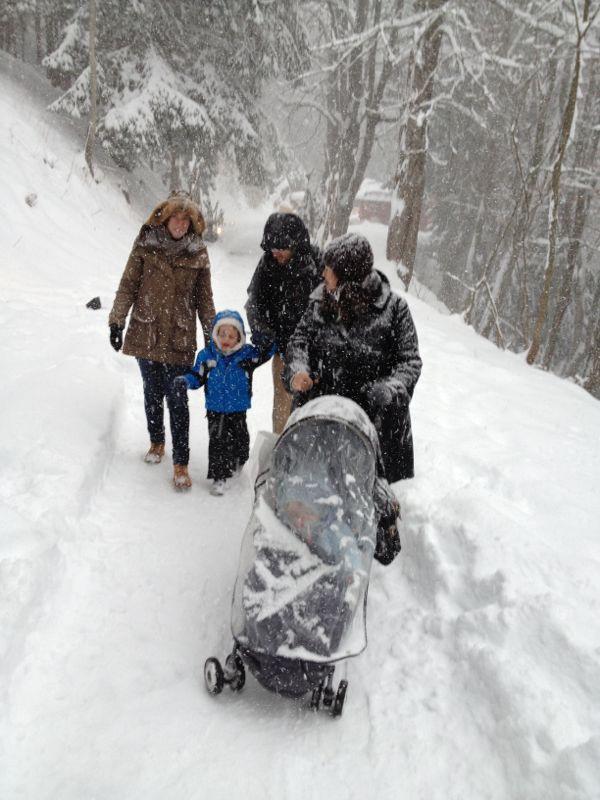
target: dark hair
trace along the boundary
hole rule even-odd
[[[327,320],[334,320],[339,319],[345,323],[351,323],[364,317],[371,305],[372,299],[372,290],[360,284],[350,282],[341,285],[335,295],[329,292],[324,287],[321,305],[322,316]]]
[[[337,299],[325,291],[323,306],[324,314],[329,318],[339,318],[344,322],[351,322],[365,315],[371,303],[371,291],[363,285],[373,269],[374,261],[372,248],[367,239],[359,234],[347,233],[329,242],[323,253],[323,263],[333,271],[338,281]]]

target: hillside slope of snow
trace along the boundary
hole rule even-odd
[[[151,468],[140,460],[147,444],[139,374],[134,360],[114,353],[108,345],[107,310],[144,211],[130,207],[113,178],[90,182],[74,143],[50,123],[39,100],[24,92],[17,80],[0,74],[0,191],[1,360],[0,471],[0,797],[73,800],[225,798],[426,798],[432,800],[586,800],[600,799],[600,404],[575,385],[526,366],[522,357],[499,351],[454,317],[409,296],[425,364],[412,406],[417,478],[394,486],[403,506],[403,553],[389,569],[374,565],[369,594],[367,651],[338,670],[350,683],[344,716],[338,721],[266,692],[250,677],[242,693],[209,697],[203,688],[202,665],[208,655],[225,656],[230,646],[229,614],[239,546],[253,497],[244,473],[223,499],[209,496],[206,483],[207,439],[201,392],[190,393],[193,491],[183,496],[171,491],[169,461]],[[210,247],[216,306],[242,309],[268,208],[250,210],[230,199],[224,241]],[[269,366],[256,374],[250,433],[269,428],[271,392]],[[384,264],[382,226],[359,225],[374,243],[379,264]],[[101,311],[86,310],[85,302],[98,294],[104,303]]]

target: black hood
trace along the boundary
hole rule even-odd
[[[265,225],[261,247],[266,252],[275,249],[290,249],[297,253],[301,254],[310,252],[310,237],[307,229],[300,217],[291,213],[274,213],[269,216]]]

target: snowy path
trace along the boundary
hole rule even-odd
[[[113,353],[107,344],[106,313],[86,311],[82,303],[97,293],[109,304],[139,219],[108,182],[92,187],[81,176],[70,144],[36,124],[34,107],[19,115],[0,91],[0,116],[10,124],[0,131],[0,168],[8,180],[0,195],[7,233],[0,232],[2,363],[0,445],[0,798],[32,800],[225,798],[236,792],[247,798],[425,798],[435,800],[595,800],[600,798],[600,492],[600,405],[574,385],[526,367],[520,357],[498,351],[459,322],[410,297],[425,365],[413,405],[418,478],[397,487],[404,514],[403,553],[389,569],[374,566],[369,599],[367,652],[345,665],[350,686],[343,718],[336,721],[264,692],[250,677],[242,694],[208,697],[202,683],[202,664],[208,655],[224,656],[230,644],[229,609],[240,541],[251,503],[250,486],[243,475],[223,499],[206,492],[206,435],[201,393],[190,393],[193,490],[186,496],[171,491],[169,463],[150,468],[140,460],[147,442],[136,362]],[[211,248],[217,307],[242,307],[266,211],[237,208],[223,243]],[[250,433],[269,426],[270,368],[257,372]],[[381,255],[382,227],[363,226]],[[22,197],[34,187],[41,198],[33,210],[23,205]],[[43,160],[50,149],[54,167]]]
[[[30,597],[35,612],[26,625],[20,656],[11,675],[9,706],[14,743],[6,758],[16,779],[25,775],[24,796],[81,797],[93,790],[96,797],[111,797],[112,787],[126,787],[125,797],[192,796],[199,783],[219,794],[219,789],[251,787],[250,797],[264,793],[269,785],[280,787],[287,770],[285,753],[295,754],[289,763],[290,788],[313,782],[315,764],[323,763],[321,790],[334,794],[345,773],[350,778],[344,797],[367,790],[379,745],[365,689],[358,682],[352,696],[362,736],[352,724],[341,729],[325,717],[316,719],[305,709],[268,695],[251,681],[241,696],[207,697],[202,686],[201,668],[205,657],[214,650],[223,656],[230,644],[229,609],[240,539],[250,507],[250,489],[243,476],[226,498],[212,498],[203,490],[206,445],[198,393],[192,395],[193,450],[200,455],[192,470],[196,485],[192,494],[181,496],[169,490],[169,466],[149,467],[139,459],[145,440],[139,380],[132,361],[102,354],[116,396],[104,412],[104,429],[98,431],[98,447],[84,468],[75,496],[63,498],[64,524],[47,535],[57,538],[41,559],[39,583],[45,583],[50,568],[53,579],[44,586],[46,598]],[[36,753],[36,770],[29,772],[18,753]],[[256,395],[268,394],[268,369],[263,369]],[[393,739],[379,756],[384,764],[396,747]],[[362,763],[365,782],[356,783],[355,764]],[[335,765],[327,766],[327,754],[336,753]],[[50,502],[46,496],[39,500],[40,510]],[[374,590],[373,608],[381,593]],[[233,775],[227,765],[237,764]]]

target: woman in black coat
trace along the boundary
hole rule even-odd
[[[286,353],[285,381],[295,395],[296,406],[319,395],[336,394],[355,400],[366,412],[378,431],[387,480],[391,483],[414,475],[413,448],[409,406],[422,366],[414,324],[406,301],[392,291],[386,276],[373,268],[374,259],[370,244],[363,236],[349,233],[334,240],[325,248],[323,282],[312,293],[308,307],[289,342]]]

